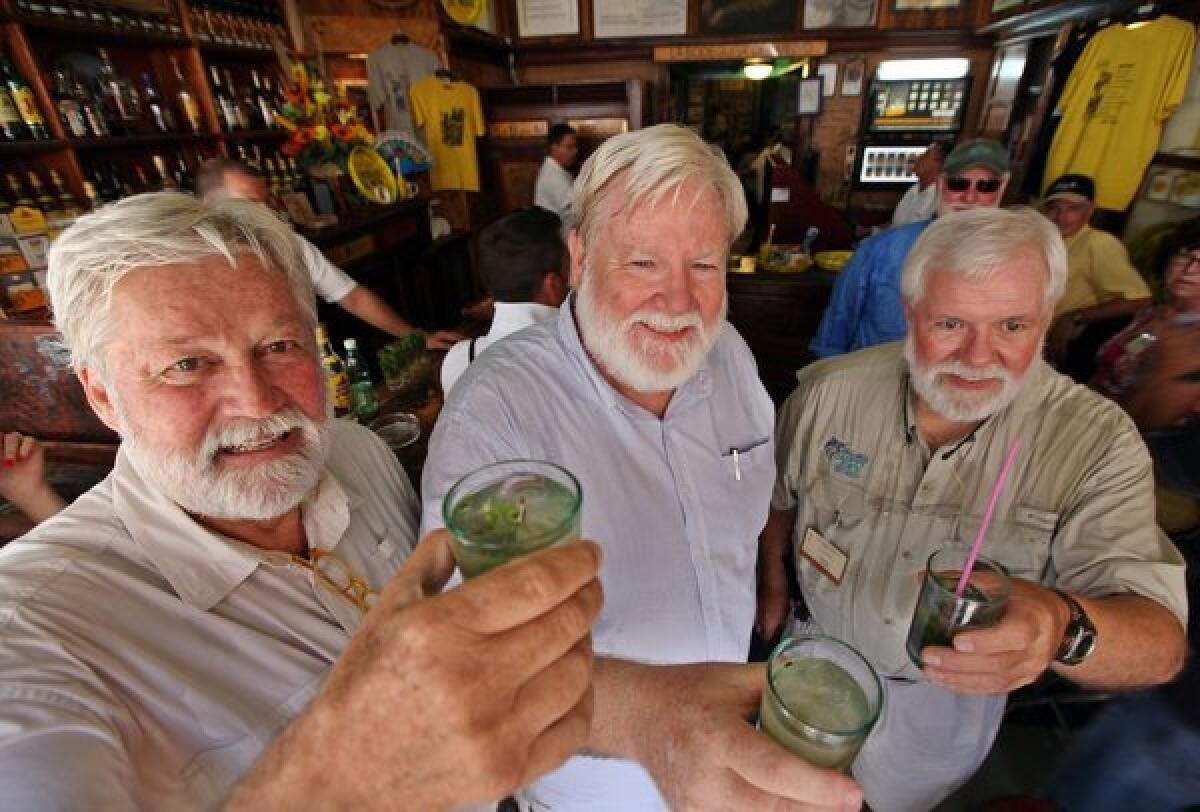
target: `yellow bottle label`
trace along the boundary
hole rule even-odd
[[[19,88],[11,90],[13,100],[24,122],[31,125],[44,123],[36,104],[31,89],[27,88]]]
[[[24,206],[15,206],[9,214],[9,219],[15,232],[19,234],[28,234],[38,232],[44,232],[46,228],[46,219],[40,210]]]
[[[11,124],[16,123],[21,121],[20,115],[13,103],[11,95],[4,89],[0,87],[0,121]]]
[[[344,371],[332,374],[326,376],[327,395],[329,400],[337,410],[350,409],[352,404],[351,393],[347,374]]]

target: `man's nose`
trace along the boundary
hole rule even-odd
[[[994,349],[992,345],[991,337],[988,330],[971,330],[961,354],[964,361],[970,365],[980,367],[990,365],[994,360]]]
[[[689,312],[695,309],[691,275],[687,266],[681,263],[673,266],[665,276],[660,292],[664,307],[669,313],[680,313]]]
[[[254,418],[261,418],[273,415],[284,405],[285,398],[270,374],[256,362],[228,366],[224,379],[224,399],[231,416]]]

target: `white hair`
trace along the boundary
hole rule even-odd
[[[924,230],[907,256],[903,268],[901,284],[904,298],[913,303],[923,300],[928,275],[932,272],[956,274],[972,280],[986,279],[1001,271],[1023,250],[1032,250],[1041,258],[1048,273],[1044,286],[1044,305],[1052,308],[1064,292],[1067,274],[1067,251],[1057,227],[1033,208],[1017,207],[1012,209],[980,208],[951,213],[937,218]]]
[[[576,227],[585,248],[589,247],[602,226],[619,208],[603,205],[616,190],[621,207],[628,210],[645,203],[655,204],[670,192],[676,195],[689,180],[705,185],[716,193],[725,210],[730,242],[742,232],[748,216],[743,187],[720,150],[707,144],[693,130],[674,124],[665,123],[609,137],[584,163],[574,184],[573,209],[578,219]],[[624,183],[611,183],[619,175]]]
[[[212,257],[221,257],[234,268],[242,255],[256,256],[267,270],[283,275],[303,313],[316,325],[316,311],[311,277],[304,266],[297,235],[264,205],[240,201],[203,202],[193,196],[170,191],[132,196],[84,216],[57,238],[49,251],[47,285],[55,320],[76,371],[86,366],[107,377],[105,349],[116,327],[110,318],[113,290],[129,272],[197,263]]]

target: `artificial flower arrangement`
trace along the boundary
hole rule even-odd
[[[284,90],[284,101],[277,115],[278,122],[290,134],[280,150],[286,155],[295,157],[302,169],[311,174],[328,175],[344,172],[350,151],[359,146],[370,147],[374,140],[373,133],[359,120],[354,104],[341,93],[336,97],[330,96],[323,79],[314,66],[296,60],[291,66],[291,83]]]

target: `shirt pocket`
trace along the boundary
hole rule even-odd
[[[1007,517],[994,517],[982,544],[980,555],[1003,565],[1011,577],[1038,583],[1046,580],[1053,537],[1058,524],[1058,514],[1018,504]],[[969,547],[974,542],[982,522],[982,517],[967,516],[959,524],[957,537],[959,542]]]
[[[771,436],[770,435],[740,443],[731,443],[722,447],[721,454],[721,463],[729,479],[736,482],[743,482],[748,480],[751,474],[772,462]]]

